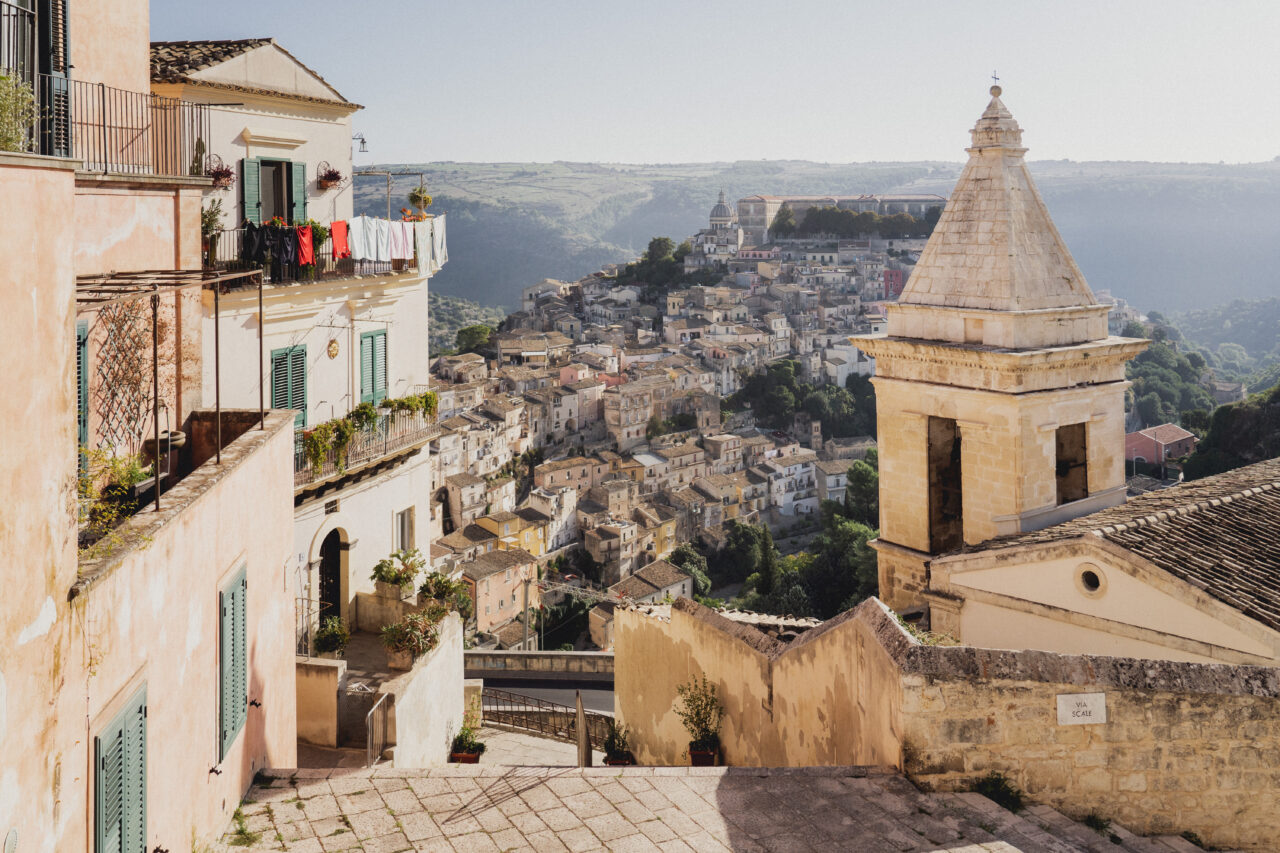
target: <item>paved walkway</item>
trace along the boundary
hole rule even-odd
[[[517,768],[481,765],[423,770],[269,770],[263,782],[251,789],[242,808],[247,834],[225,836],[224,841],[260,849],[314,853],[343,850],[383,853],[414,851],[473,853],[575,851],[823,851],[965,853],[1070,853],[1074,851],[1147,849],[1116,845],[1099,835],[1097,848],[1059,841],[1053,835],[975,794],[922,794],[897,773],[859,768],[804,768],[773,770],[750,768]]]
[[[486,726],[481,729],[478,736],[487,746],[480,758],[480,764],[488,765],[556,767],[577,767],[577,745],[569,743]],[[603,766],[604,754],[593,750],[593,766]]]

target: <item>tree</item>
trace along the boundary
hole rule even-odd
[[[672,257],[675,246],[674,242],[668,237],[653,237],[649,243],[645,258],[650,264],[655,264],[660,262],[672,260]]]
[[[755,589],[763,595],[768,595],[778,588],[778,583],[780,574],[779,555],[774,545],[770,531],[767,527],[761,527],[760,547],[761,555],[759,567],[759,579]]]
[[[494,330],[486,324],[478,324],[465,327],[459,330],[456,337],[456,348],[459,353],[474,352],[488,343]]]
[[[1140,322],[1134,321],[1129,321],[1124,327],[1122,331],[1122,336],[1132,338],[1146,338],[1146,329]]]
[[[772,234],[779,236],[786,236],[795,233],[797,227],[794,216],[794,213],[789,205],[784,204],[778,211],[769,229]]]
[[[683,262],[686,256],[692,253],[693,247],[690,240],[686,239],[679,244],[675,249],[673,253],[673,259],[678,262]]]
[[[1137,399],[1136,404],[1138,413],[1145,426],[1152,426],[1161,423],[1161,399],[1155,392],[1148,393]]]
[[[834,515],[821,535],[813,543],[813,559],[801,573],[814,612],[821,618],[828,618],[851,607],[876,592],[878,583],[876,552],[868,544],[876,535],[876,531],[864,524]]]
[[[706,595],[710,592],[711,584],[707,559],[690,543],[686,542],[677,547],[668,557],[668,561],[690,575],[693,581],[694,591],[697,595]]]
[[[855,460],[848,470],[845,502],[846,516],[871,527],[878,527],[878,471],[863,460]]]

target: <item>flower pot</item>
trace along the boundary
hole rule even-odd
[[[415,659],[411,651],[405,650],[387,650],[387,662],[390,669],[405,671],[411,670]]]
[[[468,764],[477,764],[481,753],[465,753],[451,752],[449,759],[451,763]]]
[[[234,181],[233,177],[227,176],[229,177],[214,177],[212,185],[214,189],[229,189],[232,185]]]
[[[713,750],[697,750],[690,748],[689,753],[691,766],[698,767],[711,767],[716,766],[717,753]]]
[[[187,436],[182,430],[165,430],[160,432],[159,441],[160,452],[166,452],[182,448],[185,444]],[[155,450],[156,442],[154,437],[149,437],[143,440],[142,447],[144,452],[154,459],[157,454]]]
[[[631,766],[635,765],[634,759],[629,756],[620,756],[616,757],[605,757],[605,764],[608,766]]]
[[[336,650],[334,651],[317,652],[312,656],[320,659],[339,660],[343,658],[343,650]]]
[[[318,179],[317,181],[317,185],[320,190],[327,190],[338,185],[339,182],[334,180]]]
[[[409,600],[414,594],[412,584],[404,586],[380,581],[375,581],[375,591],[378,596],[398,600]]]

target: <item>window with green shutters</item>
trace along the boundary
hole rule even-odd
[[[387,395],[387,335],[385,329],[374,332],[362,333],[360,342],[361,401],[375,403],[382,401]]]
[[[77,405],[78,446],[82,449],[88,445],[88,332],[86,323],[78,323],[76,332]]]
[[[146,853],[146,757],[147,717],[146,690],[145,685],[95,739],[95,853]]]
[[[220,760],[224,759],[236,737],[244,725],[247,713],[247,651],[245,603],[247,583],[245,566],[241,568],[220,593],[220,628],[219,645],[220,667],[219,689],[220,697]]]
[[[271,354],[271,407],[275,409],[296,409],[300,411],[295,420],[295,427],[300,428],[306,425],[307,396],[306,391],[306,345],[298,345],[274,350]]]
[[[292,161],[290,172],[291,188],[292,220],[293,224],[298,225],[305,222],[307,217],[306,163],[301,161]]]

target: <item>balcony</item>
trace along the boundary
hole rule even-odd
[[[6,132],[5,147],[17,152],[81,160],[83,171],[114,175],[160,178],[205,177],[206,169],[205,155],[210,134],[209,106],[69,78],[66,73],[38,73],[37,28],[35,13],[7,0],[0,0],[0,73],[7,78],[6,99],[12,103],[7,119],[15,133]],[[48,60],[56,69],[66,58],[54,55]]]
[[[315,263],[310,265],[290,265],[272,262],[260,263],[246,259],[244,249],[245,229],[229,229],[217,232],[216,238],[206,239],[204,265],[206,270],[223,271],[250,270],[263,269],[266,282],[281,284],[292,284],[360,278],[373,276],[379,277],[417,274],[417,260],[377,261],[365,260],[357,261],[350,258],[333,258],[332,241],[328,238],[314,247]]]
[[[421,412],[393,411],[380,415],[375,423],[354,435],[344,448],[330,447],[316,458],[310,458],[305,436],[317,427],[295,431],[294,482],[295,491],[342,477],[381,461],[421,446],[437,434],[434,416]]]

